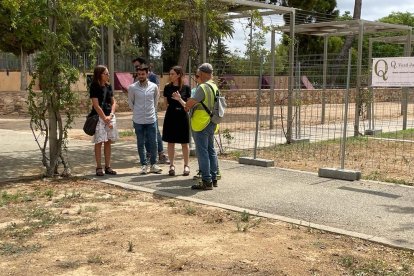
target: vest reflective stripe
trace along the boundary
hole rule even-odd
[[[201,104],[197,104],[193,111],[193,113],[191,119],[191,125],[193,130],[196,131],[201,131],[209,124],[210,120],[210,116],[205,110]],[[215,94],[218,89],[218,88],[214,82],[210,81],[208,81],[211,86],[213,87],[214,93],[211,93],[210,89],[207,85],[203,84],[200,85],[203,90],[205,96],[203,102],[211,111],[213,109],[214,103]]]

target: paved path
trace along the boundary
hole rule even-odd
[[[218,188],[211,191],[194,191],[189,188],[195,182],[189,177],[180,176],[172,177],[167,176],[168,166],[162,166],[165,173],[160,175],[151,174],[143,176],[138,175],[137,155],[135,141],[113,144],[113,167],[119,171],[118,176],[98,178],[98,180],[128,188],[152,192],[239,211],[247,210],[251,213],[282,220],[376,241],[400,247],[414,249],[414,188],[406,186],[394,185],[369,181],[358,181],[352,182],[320,178],[315,174],[275,168],[266,168],[243,165],[230,161],[221,161],[220,165],[223,176]],[[0,118],[0,166],[2,170],[0,183],[12,179],[41,173],[40,153],[30,131],[22,129],[16,130],[4,129],[4,121]],[[88,140],[69,140],[69,160],[73,168],[73,173],[94,177],[93,146]],[[196,160],[192,159],[190,164],[194,173],[196,166]],[[180,159],[176,167],[179,173],[183,165]],[[17,121],[16,126],[25,124]]]

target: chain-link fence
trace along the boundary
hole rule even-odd
[[[363,63],[360,89],[356,90],[356,60],[352,60],[350,72],[349,90],[347,90],[347,60],[337,61],[335,55],[328,55],[325,86],[322,67],[323,59],[319,56],[298,57],[295,62],[295,75],[294,88],[289,91],[289,80],[285,72],[276,73],[274,80],[274,90],[270,89],[270,61],[266,60],[262,62],[240,61],[234,64],[211,60],[211,64],[227,64],[222,71],[216,70],[216,78],[228,102],[225,119],[220,126],[219,144],[221,152],[230,152],[235,156],[241,155],[275,160],[276,166],[317,172],[318,168],[325,167],[340,168],[342,160],[346,169],[360,170],[363,177],[372,179],[398,181],[412,184],[414,179],[411,173],[413,168],[414,142],[414,97],[411,90],[398,88],[368,89],[369,73],[367,61]],[[231,66],[251,69],[260,74],[229,74],[236,71]],[[341,158],[341,144],[346,121],[345,155]],[[349,106],[345,119],[345,96],[348,92]]]

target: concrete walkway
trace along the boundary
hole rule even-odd
[[[120,142],[113,145],[113,167],[119,172],[118,176],[97,178],[94,175],[93,145],[88,140],[69,140],[69,160],[74,173],[97,179],[97,180],[131,189],[145,191],[238,211],[245,210],[258,215],[362,238],[404,248],[414,249],[414,187],[366,181],[350,182],[320,178],[315,174],[275,168],[266,168],[243,165],[230,161],[221,161],[220,166],[223,177],[218,187],[211,191],[193,191],[189,187],[196,182],[190,177],[179,176],[171,177],[167,176],[168,166],[162,164],[163,174],[158,175],[152,174],[142,176],[138,174],[139,170],[135,142]],[[2,171],[0,183],[15,179],[41,174],[42,168],[39,151],[25,120],[9,124],[4,119],[0,119],[0,167]],[[180,155],[175,170],[180,173],[183,166]],[[196,160],[191,159],[192,176],[197,168]],[[14,130],[10,129],[10,125],[15,126]]]

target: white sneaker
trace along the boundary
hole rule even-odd
[[[143,165],[141,168],[141,173],[139,173],[143,175],[147,174],[147,169],[148,171],[147,165]]]
[[[151,164],[150,171],[152,173],[157,173],[157,174],[161,173],[162,170],[158,165],[154,164],[152,166]]]

